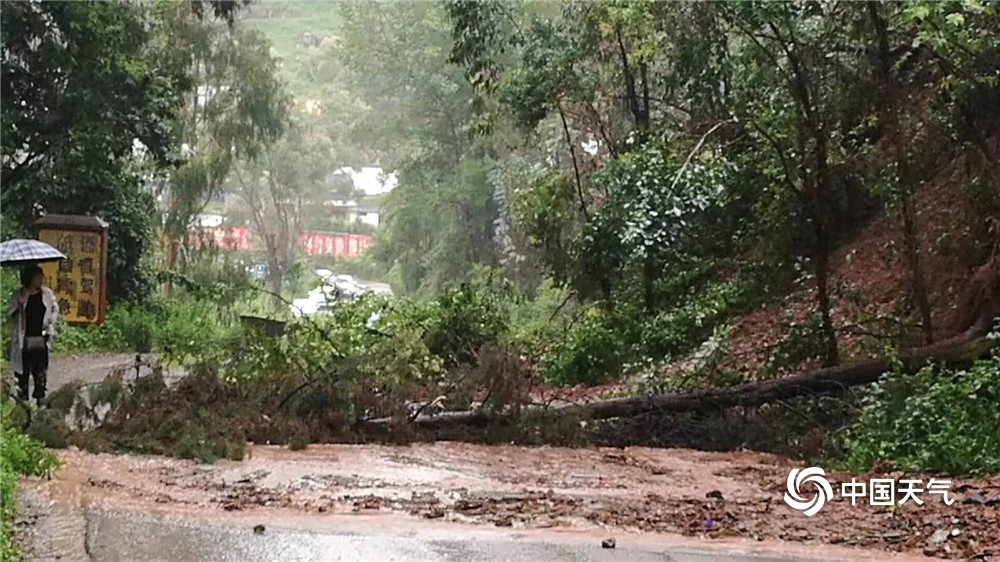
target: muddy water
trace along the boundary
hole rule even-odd
[[[422,562],[427,561],[460,562],[481,561],[488,562],[529,561],[534,562],[587,561],[651,561],[706,562],[714,560],[728,560],[736,562],[788,562],[789,558],[755,556],[734,551],[706,553],[661,545],[626,544],[614,550],[601,548],[598,540],[555,540],[550,537],[510,536],[483,534],[474,538],[446,533],[432,537],[391,534],[383,526],[363,533],[321,532],[270,528],[259,534],[246,527],[190,523],[133,514],[127,517],[117,514],[100,513],[91,517],[95,530],[88,550],[94,560],[156,560],[171,561],[210,560],[223,562],[290,561],[373,561]]]
[[[205,465],[159,457],[96,455],[75,451],[61,452],[65,465],[52,480],[31,482],[25,487],[43,512],[35,527],[35,560],[225,560],[769,560],[787,555],[797,560],[888,559],[886,551],[825,546],[839,537],[876,536],[883,530],[880,516],[848,510],[825,512],[808,521],[780,502],[790,464],[774,457],[749,453],[713,454],[682,450],[531,448],[440,443],[398,447],[364,446],[319,446],[298,452],[256,445],[247,461]],[[599,549],[601,538],[616,535],[618,549]],[[257,524],[267,525],[263,535],[252,532]]]

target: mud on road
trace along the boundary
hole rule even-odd
[[[714,542],[734,541],[781,548],[791,545],[826,545],[835,552],[884,556],[889,552],[962,559],[997,560],[1000,555],[1000,505],[985,505],[1000,497],[1000,478],[956,480],[953,487],[956,503],[948,508],[935,496],[920,506],[909,504],[892,509],[834,500],[811,519],[787,507],[782,499],[789,470],[797,464],[773,456],[754,453],[706,453],[680,449],[578,449],[437,443],[406,446],[323,445],[296,452],[272,446],[253,446],[248,460],[202,465],[183,460],[143,456],[97,455],[71,450],[59,453],[66,464],[52,480],[27,483],[31,490],[90,509],[133,510],[183,517],[227,517],[300,527],[304,518],[353,515],[402,518],[412,522],[473,525],[504,529],[592,530],[599,534],[669,533]],[[829,474],[835,488],[853,475]]]

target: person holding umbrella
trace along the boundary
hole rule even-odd
[[[45,276],[39,265],[28,265],[22,269],[20,277],[21,287],[12,297],[7,313],[14,321],[11,337],[10,362],[17,380],[20,400],[28,401],[29,391],[29,380],[33,378],[34,386],[33,396],[40,407],[46,394],[46,383],[49,358],[49,346],[54,333],[54,326],[59,314],[59,306],[54,292],[45,285]]]
[[[20,399],[28,401],[29,381],[34,380],[33,396],[40,406],[45,396],[50,343],[55,332],[54,327],[60,312],[56,296],[52,290],[45,286],[45,275],[37,263],[63,260],[67,257],[51,245],[37,240],[15,239],[0,243],[0,265],[7,267],[23,266],[20,277],[21,286],[12,296],[7,312],[8,317],[14,320],[11,333],[9,361],[18,383]]]

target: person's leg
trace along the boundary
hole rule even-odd
[[[34,382],[34,390],[31,396],[36,399],[37,404],[41,406],[46,395],[48,360],[48,350],[43,348],[35,351],[32,363],[32,375]]]
[[[29,396],[29,374],[23,362],[23,353],[22,355],[22,372],[16,372],[15,376],[18,388],[18,398],[22,401],[27,401]]]

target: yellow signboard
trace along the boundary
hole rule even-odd
[[[59,216],[45,218],[37,224],[39,239],[59,249],[68,258],[63,261],[41,264],[48,284],[54,291],[59,303],[62,319],[70,323],[95,324],[103,323],[107,290],[106,283],[107,241],[106,226],[100,221],[91,217],[64,217],[71,220],[59,221]],[[91,219],[99,222],[93,223],[82,219]]]

